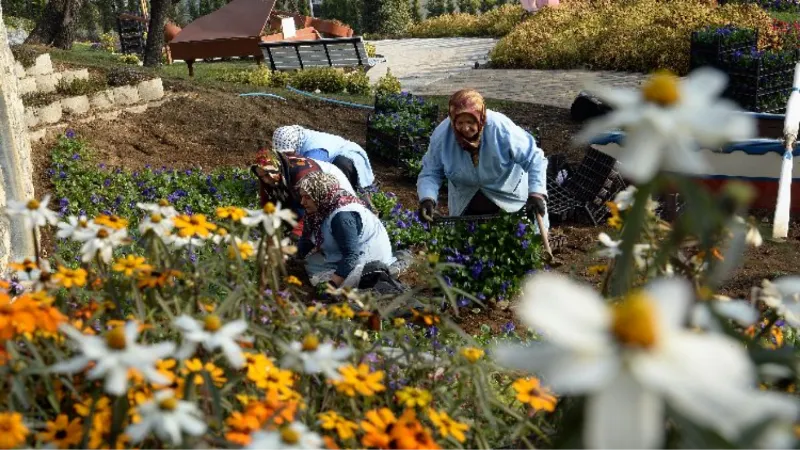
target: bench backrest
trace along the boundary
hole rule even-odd
[[[275,42],[263,42],[259,44],[265,60],[269,62],[271,70],[288,70],[303,69],[311,67],[343,67],[366,66],[368,62],[368,57],[362,37],[353,38],[336,38],[312,40],[283,41]]]

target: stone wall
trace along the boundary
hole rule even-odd
[[[4,273],[10,260],[18,260],[34,256],[35,249],[33,235],[25,229],[21,218],[9,219],[4,211],[10,199],[25,201],[34,197],[32,176],[31,148],[25,120],[24,107],[21,100],[15,62],[9,46],[8,38],[0,8],[0,222],[0,272]]]

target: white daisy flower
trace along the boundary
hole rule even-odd
[[[320,344],[317,337],[313,335],[309,335],[301,342],[293,342],[288,346],[284,347],[285,355],[282,362],[282,366],[296,370],[301,370],[308,374],[315,374],[320,373],[332,380],[337,380],[341,379],[341,375],[337,369],[346,364],[346,359],[351,355],[352,351],[349,347],[336,348],[332,343],[326,343]]]
[[[168,389],[157,391],[152,399],[137,407],[141,419],[138,423],[130,424],[126,429],[125,433],[130,437],[132,442],[137,443],[142,442],[152,431],[161,441],[170,441],[175,447],[182,444],[182,433],[192,436],[202,436],[206,431],[207,427],[200,409],[193,403],[177,399],[173,391]]]
[[[177,354],[177,359],[185,359],[194,354],[198,345],[202,345],[207,351],[214,351],[220,348],[233,368],[240,368],[244,366],[245,362],[244,356],[240,346],[236,341],[239,336],[247,330],[247,322],[243,320],[236,320],[223,325],[217,315],[209,315],[201,322],[196,320],[186,314],[179,316],[173,324],[181,330],[183,337],[183,343]]]
[[[170,218],[174,217],[178,214],[174,207],[166,200],[162,200],[157,203],[137,203],[137,207],[152,214],[160,214],[164,218]]]
[[[773,281],[763,280],[760,288],[754,287],[751,292],[751,297],[755,300],[760,300],[773,309],[794,327],[800,327],[800,277],[796,276],[784,276]]]
[[[727,76],[718,70],[704,67],[695,70],[684,79],[665,73],[655,74],[638,89],[621,89],[598,86],[587,89],[614,108],[612,112],[588,123],[586,128],[575,138],[579,141],[587,142],[593,137],[612,129],[625,128],[625,135],[622,151],[619,157],[623,174],[636,183],[648,182],[661,170],[683,173],[700,173],[707,168],[707,163],[698,151],[698,145],[707,148],[715,148],[729,142],[748,139],[755,135],[756,127],[754,118],[736,111],[737,107],[732,101],[719,98],[727,83]]]
[[[228,233],[224,228],[219,228],[216,232],[211,239],[215,245],[227,244],[231,242],[233,236]]]
[[[693,290],[687,281],[680,279],[657,279],[644,290],[630,293],[624,301],[611,309],[593,289],[551,272],[534,275],[526,284],[519,313],[529,327],[541,331],[549,340],[526,348],[509,345],[498,348],[496,354],[500,363],[539,374],[559,393],[569,395],[582,393],[587,395],[584,430],[585,445],[590,448],[655,448],[663,444],[665,429],[665,402],[689,419],[718,431],[728,438],[734,438],[742,429],[772,415],[794,418],[797,413],[797,404],[791,399],[756,390],[755,368],[741,344],[728,336],[717,334],[699,334],[683,327],[693,296]]]
[[[613,240],[607,233],[600,233],[598,236],[598,241],[606,247],[596,252],[597,256],[609,258],[613,259],[622,254],[620,247],[622,240]],[[639,269],[647,268],[647,265],[652,264],[652,258],[646,258],[645,255],[651,248],[651,244],[635,244],[633,249],[634,253],[634,259]]]
[[[251,442],[245,449],[270,449],[277,450],[288,449],[296,450],[305,449],[314,450],[324,448],[322,438],[316,433],[312,431],[304,424],[300,422],[293,422],[275,431],[261,431],[253,433]]]
[[[747,227],[747,230],[745,238],[746,243],[755,247],[760,247],[763,243],[763,239],[760,232],[758,228],[754,223],[747,221],[740,216],[734,216],[733,221],[737,224],[739,224]]]
[[[711,311],[726,319],[732,320],[745,327],[752,325],[759,319],[759,312],[749,303],[743,300],[734,300],[728,297],[719,295],[708,301],[697,302],[693,308],[691,318],[691,323],[694,327],[716,331],[722,331],[722,327],[715,319]]]
[[[619,211],[623,211],[632,207],[635,200],[635,196],[638,191],[637,187],[633,185],[629,185],[626,189],[620,192],[614,197],[613,202],[616,204]],[[654,211],[658,207],[658,203],[650,198],[648,200],[647,209],[650,211]]]
[[[93,335],[85,335],[70,325],[62,325],[61,330],[77,344],[80,355],[51,367],[52,371],[58,373],[76,373],[87,367],[91,361],[96,364],[86,373],[89,380],[105,378],[105,391],[112,395],[123,395],[127,390],[129,369],[135,369],[151,382],[157,384],[168,384],[169,380],[157,371],[155,364],[158,360],[166,358],[173,354],[175,347],[174,342],[164,342],[154,345],[141,345],[136,343],[139,334],[138,325],[135,321],[129,321],[122,327],[118,327],[108,331],[104,337]]]
[[[182,237],[174,233],[170,233],[162,236],[164,243],[171,246],[175,249],[180,249],[187,246],[195,247],[195,248],[203,246],[205,242],[202,238],[194,237]]]
[[[262,209],[258,210],[247,210],[249,216],[240,220],[244,225],[250,227],[258,225],[262,226],[267,233],[271,235],[275,233],[276,230],[280,228],[282,222],[284,221],[294,226],[298,223],[295,220],[295,214],[289,209],[281,209],[280,202],[276,205],[268,201]]]
[[[63,239],[71,239],[77,231],[78,232],[87,230],[95,224],[89,221],[86,216],[77,217],[72,215],[67,218],[67,222],[59,222],[57,226],[59,230],[56,234],[57,237]]]
[[[140,222],[139,229],[140,233],[144,234],[148,231],[152,230],[157,236],[162,237],[170,234],[174,227],[174,223],[170,217],[165,216],[158,212],[153,212]]]
[[[23,217],[24,226],[29,229],[35,229],[49,224],[54,225],[58,223],[58,214],[47,207],[50,200],[50,195],[45,195],[41,202],[37,200],[33,199],[26,202],[22,202],[13,200],[8,200],[7,213],[10,217],[19,216]]]
[[[107,263],[111,261],[114,248],[122,244],[127,237],[127,229],[121,229],[117,230],[103,226],[93,225],[88,228],[77,230],[73,233],[73,239],[84,243],[81,249],[82,259],[83,262],[89,262],[97,256]]]
[[[776,421],[767,425],[762,433],[755,442],[756,448],[769,449],[791,449],[795,448],[798,441],[795,429],[795,423],[788,421]]]

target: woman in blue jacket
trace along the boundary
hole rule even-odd
[[[543,215],[545,226],[549,227],[546,206],[546,175],[548,161],[532,136],[499,112],[487,111],[484,100],[477,91],[467,89],[456,92],[451,98],[449,104],[449,116],[433,132],[428,150],[422,160],[422,169],[417,182],[418,196],[420,200],[420,218],[425,221],[432,221],[440,187],[444,180],[448,181],[448,209],[451,216],[494,214],[501,211],[516,212],[524,208],[529,217],[536,213]]]
[[[273,138],[273,147],[275,151],[282,153],[293,153],[303,157],[331,163],[340,169],[347,177],[353,187],[358,190],[371,186],[374,182],[374,176],[367,153],[357,144],[338,136],[308,129],[297,125],[280,127],[274,131]]]
[[[301,202],[307,213],[304,223],[302,236],[298,244],[298,257],[305,260],[305,266],[312,283],[316,285],[322,282],[328,282],[337,287],[355,287],[359,286],[364,269],[369,265],[379,264],[387,269],[398,261],[393,255],[388,233],[380,220],[356,197],[341,188],[338,181],[333,175],[320,172],[313,172],[303,178],[298,185]]]

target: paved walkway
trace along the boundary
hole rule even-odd
[[[581,90],[591,81],[618,87],[635,87],[644,79],[645,74],[602,71],[572,70],[520,70],[474,69],[475,62],[485,64],[488,60],[488,54],[496,43],[496,39],[468,38],[444,38],[440,39],[410,39],[375,41],[377,53],[387,57],[387,62],[380,64],[368,72],[373,82],[385,74],[388,67],[399,78],[404,89],[416,94],[435,95],[449,95],[458,90],[466,87],[475,88],[488,98],[536,103],[568,108]]]

